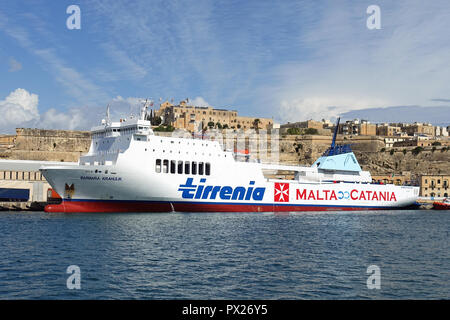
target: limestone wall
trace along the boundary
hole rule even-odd
[[[7,149],[0,150],[0,158],[28,160],[70,161],[78,161],[81,154],[88,152],[90,145],[90,132],[82,131],[50,130],[19,128],[16,131],[16,137],[14,142],[14,146]]]

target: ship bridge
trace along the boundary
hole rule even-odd
[[[132,116],[128,118],[124,118],[117,122],[111,122],[109,119],[109,107],[107,110],[107,118],[102,120],[102,125],[91,128],[92,138],[91,145],[89,151],[86,155],[80,157],[80,165],[111,165],[115,164],[120,153],[122,153],[127,150],[132,140],[143,141],[147,141],[149,136],[154,134],[150,121],[145,120],[146,112],[146,105],[141,109],[141,113],[140,117]]]

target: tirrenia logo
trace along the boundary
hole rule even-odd
[[[187,178],[185,184],[179,185],[178,191],[182,191],[182,199],[214,199],[218,198],[222,200],[249,200],[262,201],[264,196],[265,191],[265,187],[254,187],[255,181],[250,181],[248,187],[240,186],[233,187],[229,186],[218,186],[206,185],[206,179],[202,177],[198,185],[193,184],[193,178]]]
[[[289,202],[289,184],[287,183],[275,183],[274,188],[274,201],[277,202]]]

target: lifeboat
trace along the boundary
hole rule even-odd
[[[450,198],[446,198],[441,202],[434,202],[433,205],[433,209],[438,210],[450,210]]]

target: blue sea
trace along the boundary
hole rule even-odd
[[[415,210],[413,211],[341,212],[285,214],[240,213],[222,213],[50,214],[42,212],[0,212],[0,299],[450,299],[450,211]],[[68,289],[68,279],[74,275],[66,272],[69,266],[78,266],[79,289]],[[376,266],[379,289],[368,289],[368,279],[373,275],[368,266]]]

